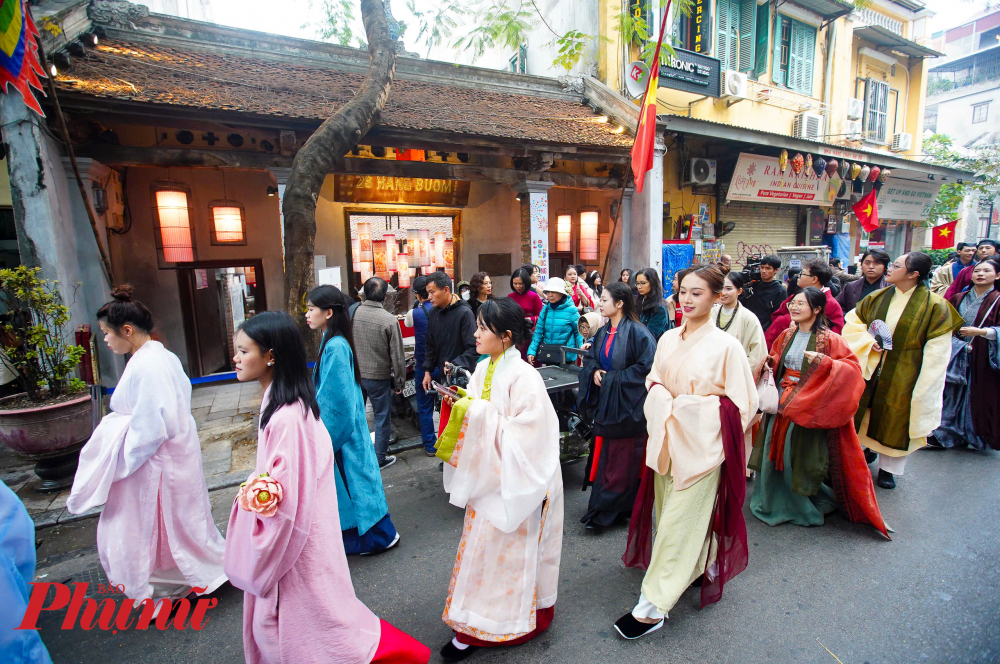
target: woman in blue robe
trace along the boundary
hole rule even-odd
[[[359,370],[354,360],[355,354],[351,323],[347,311],[351,301],[336,287],[325,285],[314,288],[309,294],[306,321],[312,330],[325,330],[314,372],[315,390],[321,418],[333,441],[339,514],[346,554],[368,555],[386,550],[396,545],[400,538],[389,516],[381,476],[366,419]]]
[[[589,530],[598,530],[612,525],[620,515],[628,515],[632,510],[644,466],[647,435],[643,408],[647,392],[645,381],[652,365],[656,349],[656,341],[648,329],[640,323],[630,289],[627,284],[617,282],[607,286],[601,294],[600,312],[609,321],[595,334],[579,375],[579,402],[581,413],[593,412],[595,441],[588,477],[592,484],[588,510],[581,520]]]

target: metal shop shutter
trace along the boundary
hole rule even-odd
[[[720,189],[719,202],[719,219],[721,223],[735,222],[736,226],[733,231],[721,238],[725,246],[723,252],[732,256],[734,263],[742,266],[746,256],[753,253],[776,253],[780,247],[796,246],[796,230],[799,211],[798,206],[767,203],[738,202],[734,201],[727,206],[724,201],[728,187],[723,185]]]

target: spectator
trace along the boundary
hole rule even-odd
[[[972,283],[972,273],[976,265],[983,260],[994,257],[997,253],[997,249],[1000,244],[992,239],[984,239],[979,241],[975,248],[975,260],[969,265],[960,271],[954,279],[952,284],[948,288],[944,297],[949,300],[956,295],[966,290]],[[966,250],[971,247],[967,246]]]
[[[588,273],[585,280],[587,284],[591,289],[598,300],[600,299],[601,294],[603,291],[603,283],[601,275],[598,271],[594,270]]]
[[[760,268],[760,279],[752,281],[745,286],[739,300],[743,306],[757,317],[766,332],[771,323],[771,316],[787,295],[780,281],[776,279],[776,275],[781,266],[781,260],[776,255],[767,255],[762,258]]]
[[[596,299],[590,289],[582,279],[577,271],[577,266],[569,265],[565,271],[565,282],[567,290],[566,292],[571,296],[573,304],[581,314],[587,311],[596,309]]]
[[[528,263],[522,266],[522,269],[527,270],[530,276],[531,285],[531,289],[538,294],[540,298],[544,298],[543,285],[540,281],[540,269],[538,265]]]
[[[469,302],[475,317],[481,304],[492,297],[492,284],[490,276],[485,272],[477,272],[470,278],[470,293]]]
[[[861,278],[846,285],[836,299],[845,313],[855,308],[858,302],[871,293],[882,288],[886,287],[885,276],[891,257],[884,251],[876,249],[870,249],[863,254],[861,264]]]
[[[732,265],[732,257],[727,254],[722,254],[719,261],[718,266],[720,270],[723,274],[727,274],[730,272]]]
[[[429,315],[434,307],[428,300],[427,276],[417,276],[411,287],[416,299],[413,307],[407,314],[405,324],[414,329],[414,357],[417,375],[421,372],[425,356],[426,335]],[[436,432],[433,420],[434,402],[434,394],[424,389],[422,380],[415,380],[415,390],[421,436],[426,456],[436,456]]]
[[[392,392],[401,393],[405,379],[405,358],[400,329],[396,318],[383,308],[389,284],[379,277],[371,277],[364,284],[364,300],[355,312],[352,328],[357,350],[357,359],[364,397],[371,401],[375,425],[375,452],[381,470],[395,463],[395,457],[387,454],[391,433],[391,416]]]
[[[798,267],[790,267],[786,273],[785,278],[785,289],[788,297],[790,298],[802,290],[797,284],[798,277],[802,269]]]
[[[544,288],[548,302],[539,317],[528,352],[528,361],[532,364],[542,345],[569,346],[579,349],[584,342],[578,328],[579,314],[567,292],[567,286],[563,279],[556,277],[547,281]],[[566,354],[567,362],[576,362],[576,355]]]
[[[647,268],[637,272],[635,276],[635,283],[638,293],[636,300],[636,307],[640,322],[647,328],[653,337],[654,341],[658,341],[660,336],[668,329],[668,319],[667,310],[664,304],[659,274],[653,269]]]
[[[930,286],[931,291],[935,293],[943,296],[953,281],[952,272],[953,263],[958,260],[960,255],[956,250],[949,254],[946,262],[933,270]]]
[[[830,324],[830,329],[840,335],[844,325],[844,314],[839,303],[835,300],[829,288],[829,283],[832,277],[832,271],[827,262],[821,259],[811,259],[803,264],[800,272],[797,276],[797,286],[799,291],[808,287],[818,288],[826,294],[827,303],[825,310],[825,315]],[[791,318],[787,306],[794,294],[785,299],[772,316],[772,323],[765,333],[768,348],[772,347],[775,341],[785,329],[789,328],[791,324]]]
[[[978,249],[976,245],[964,243],[959,243],[957,249],[960,258],[954,262],[952,266],[952,280],[954,281],[962,270],[975,264]]]
[[[526,319],[530,321],[529,328],[531,332],[543,307],[542,299],[531,287],[530,274],[528,270],[522,267],[514,271],[510,282],[511,292],[508,296],[520,306]],[[523,359],[527,362],[527,350],[531,338],[524,340],[519,348]]]
[[[833,269],[834,275],[843,285],[861,279],[862,276],[860,271],[856,274],[851,274],[843,268],[842,260],[833,256],[829,262],[832,269]]]
[[[443,376],[445,363],[450,362],[470,371],[474,370],[479,358],[475,342],[476,322],[469,304],[451,292],[452,282],[446,273],[438,271],[427,276],[426,288],[429,300],[434,307],[428,316],[423,365],[423,388],[427,391],[431,390],[431,383],[435,376]]]
[[[471,287],[469,282],[463,280],[458,282],[456,286],[457,290],[457,296],[464,301],[469,302],[471,299]],[[471,302],[470,305],[471,308]]]
[[[632,270],[625,268],[621,270],[620,276],[618,281],[628,284],[632,284],[631,283]]]

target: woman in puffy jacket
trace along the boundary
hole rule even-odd
[[[528,350],[528,360],[532,365],[541,345],[556,345],[580,348],[584,342],[578,328],[579,314],[577,308],[566,292],[566,285],[563,279],[554,276],[546,282],[543,290],[548,301],[538,318],[531,343]],[[576,354],[566,354],[566,362],[576,362]]]

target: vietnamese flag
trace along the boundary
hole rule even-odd
[[[655,138],[656,134],[656,122],[659,57],[666,26],[671,0],[668,0],[661,24],[660,33],[651,64],[647,85],[639,112],[639,121],[636,133],[636,137],[631,150],[631,165],[637,192],[641,193],[646,173],[653,168]]]
[[[871,232],[878,228],[880,223],[878,215],[876,196],[876,190],[872,189],[868,194],[861,198],[859,202],[853,206],[852,210],[857,217],[861,225],[866,232]]]
[[[958,220],[952,222],[936,226],[931,229],[932,234],[932,249],[936,250],[941,249],[949,249],[955,246],[955,233]]]

